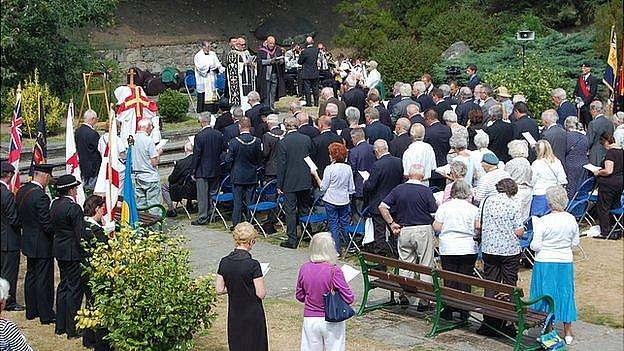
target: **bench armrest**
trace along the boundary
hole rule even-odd
[[[159,217],[160,217],[158,221],[160,222],[161,221],[166,217],[166,210],[163,205],[158,204],[154,204],[144,208],[137,208],[137,211],[140,212],[148,212],[152,209],[155,208],[159,209],[160,213]]]
[[[544,301],[548,305],[549,313],[554,313],[554,301],[551,296],[547,295],[543,295],[530,300],[522,300],[524,299],[518,297],[518,300],[523,307],[528,307],[532,305],[541,301]]]

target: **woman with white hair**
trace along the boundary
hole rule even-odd
[[[558,185],[565,186],[567,183],[567,178],[561,161],[554,155],[550,143],[546,140],[539,140],[535,146],[537,158],[532,165],[532,177],[531,184],[533,188],[533,195],[530,213],[531,216],[541,216],[548,213],[549,209],[545,194],[547,188]]]
[[[509,154],[512,158],[505,166],[505,171],[507,171],[518,186],[518,192],[515,197],[519,204],[522,217],[525,219],[529,217],[532,197],[532,188],[531,184],[532,176],[532,172],[531,165],[527,158],[528,156],[528,143],[523,140],[513,140],[508,144]]]
[[[566,190],[560,186],[553,186],[546,189],[546,196],[550,213],[538,219],[533,219],[533,237],[530,247],[536,252],[534,265],[532,273],[530,293],[531,299],[548,294],[554,301],[554,307],[555,320],[563,323],[566,343],[571,344],[573,340],[571,323],[576,320],[577,315],[575,302],[573,258],[572,248],[579,245],[579,227],[574,217],[565,211],[568,201]],[[539,311],[549,312],[548,305],[542,301],[532,306]]]
[[[567,189],[568,198],[572,199],[581,183],[588,177],[588,172],[582,167],[589,163],[588,154],[589,146],[587,136],[578,130],[578,118],[574,116],[570,116],[565,119],[564,126],[567,131],[567,144],[564,169],[568,180]]]
[[[262,301],[267,296],[261,267],[258,261],[252,258],[250,251],[255,244],[258,234],[255,228],[248,222],[240,222],[234,229],[233,234],[235,249],[227,256],[221,259],[217,272],[216,291],[219,295],[228,294],[228,321],[227,325],[229,350],[236,351],[265,351],[269,349],[266,322]]]
[[[467,148],[468,141],[467,137],[467,133],[460,132],[459,134],[453,134],[450,139],[449,143],[452,148],[454,152],[454,156],[451,161],[458,161],[464,163],[466,166],[466,171],[463,177],[466,182],[472,186],[476,186],[477,176],[477,164],[481,163],[476,161],[472,156],[471,158],[472,153]]]
[[[346,303],[351,304],[354,300],[354,294],[347,282],[342,271],[336,264],[337,258],[334,241],[329,231],[315,234],[310,243],[310,261],[300,266],[295,295],[297,300],[304,303],[304,316],[301,343],[301,351],[340,351],[346,349],[346,322],[325,322],[325,308],[323,295],[327,293],[332,289],[338,293]]]
[[[14,323],[7,319],[0,317],[0,350],[23,351],[32,351],[32,348],[29,346],[25,337]],[[8,301],[9,295],[10,285],[8,281],[3,278],[0,278],[0,313],[4,310],[7,299]]]
[[[480,129],[476,133],[474,138],[474,142],[476,150],[470,152],[470,156],[472,161],[475,165],[475,169],[476,173],[474,184],[476,185],[483,174],[485,174],[485,171],[481,164],[484,154],[493,154],[495,153],[488,149],[489,144],[490,140],[487,133]]]
[[[624,148],[624,113],[623,111],[619,111],[613,115],[613,121],[615,128],[613,135],[614,138],[616,142],[619,146],[620,148]]]

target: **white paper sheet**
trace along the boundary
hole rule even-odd
[[[436,168],[435,171],[440,174],[444,176],[446,176],[450,175],[450,164],[447,164],[447,165]]]
[[[168,140],[169,139],[161,139],[158,143],[157,145],[156,143],[156,149],[161,149],[167,144]]]
[[[601,169],[601,167],[596,166],[592,164],[587,164],[582,167],[593,173],[594,172]]]
[[[311,173],[319,169],[312,159],[308,156],[307,155],[304,159],[304,160],[310,169]]]
[[[194,140],[195,136],[188,136],[188,139],[191,144],[194,145]]]
[[[268,263],[260,263],[261,267],[261,269],[263,277],[267,275],[267,274],[270,270],[270,263],[266,262]]]
[[[345,279],[348,283],[349,282],[358,275],[360,274],[360,271],[346,264],[344,264],[341,268],[342,271],[345,277]]]
[[[369,179],[370,175],[371,174],[367,171],[358,171],[358,172],[365,182],[366,181]]]
[[[534,146],[537,142],[536,141],[533,137],[529,132],[523,132],[522,135],[529,144],[530,146]]]

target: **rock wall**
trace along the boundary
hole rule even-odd
[[[197,43],[192,43],[188,44],[159,46],[144,46],[137,48],[132,48],[103,50],[102,52],[106,58],[118,62],[121,69],[125,70],[131,67],[137,67],[144,70],[146,69],[154,73],[158,72],[162,72],[163,68],[171,66],[183,71],[193,68],[193,57],[201,47]],[[216,53],[219,57],[224,50],[226,43],[217,43]]]

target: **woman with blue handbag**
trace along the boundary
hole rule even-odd
[[[555,307],[554,314],[554,319],[563,323],[566,343],[571,344],[573,340],[571,323],[576,320],[577,315],[576,310],[574,288],[573,256],[572,247],[579,245],[579,227],[574,217],[565,211],[568,201],[566,190],[561,186],[553,186],[546,189],[545,195],[547,200],[550,213],[538,219],[533,217],[533,237],[530,247],[536,252],[534,265],[532,274],[530,294],[532,299],[539,296],[548,295],[553,298]],[[548,312],[548,306],[543,302],[533,305],[534,309]]]
[[[345,320],[354,314],[349,305],[354,301],[354,293],[346,281],[342,270],[336,265],[337,257],[334,241],[329,232],[315,234],[310,243],[310,261],[301,266],[299,273],[296,290],[296,296],[297,300],[304,303],[304,318],[302,332],[301,351],[344,351],[346,346],[346,325]]]

